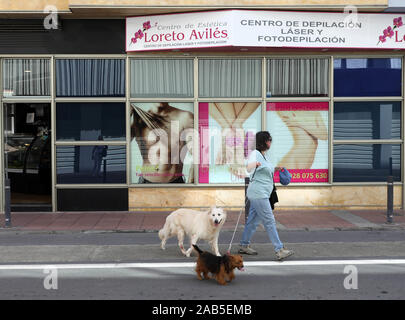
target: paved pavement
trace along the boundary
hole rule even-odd
[[[11,228],[5,228],[4,214],[0,214],[0,233],[8,230],[21,231],[43,231],[47,232],[70,231],[110,231],[123,232],[127,231],[138,232],[156,232],[162,227],[169,212],[145,211],[141,212],[60,212],[56,213],[20,212],[12,213]],[[275,215],[279,230],[379,230],[405,229],[405,219],[404,210],[394,210],[393,224],[387,224],[386,210],[302,210],[276,210]],[[228,211],[228,216],[222,230],[234,230],[240,211]],[[244,223],[244,211],[237,229],[242,230]]]

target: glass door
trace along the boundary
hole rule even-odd
[[[51,103],[5,103],[3,106],[4,150],[4,160],[5,174],[10,179],[11,191],[11,211],[52,211],[52,191],[51,156]]]

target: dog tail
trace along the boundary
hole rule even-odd
[[[196,245],[194,244],[192,245],[196,251],[200,254],[204,252]]]
[[[166,222],[162,229],[159,230],[158,235],[160,239],[161,240],[165,239],[164,238],[169,236],[169,232],[170,232],[169,228],[170,228],[167,224]]]
[[[158,235],[161,241],[162,239],[163,241],[163,233],[164,229],[160,229],[158,233]]]

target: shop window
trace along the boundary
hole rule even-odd
[[[111,141],[116,140],[125,141],[126,134],[125,115],[125,103],[57,103],[56,108],[56,124],[57,132],[56,137],[58,141],[93,141],[100,140]]]
[[[194,103],[177,103],[173,102],[149,103],[133,102],[131,105],[131,183],[135,184],[150,183],[194,183],[194,175],[193,156],[192,152],[194,132]]]
[[[262,61],[259,59],[199,59],[199,97],[216,98],[261,97],[262,87]]]
[[[353,59],[334,59],[334,96],[338,97],[377,96],[401,96],[401,86],[402,64],[400,58],[357,58]]]
[[[393,102],[387,101],[375,102],[370,101],[366,102],[334,102],[334,139],[353,140],[382,139],[401,139],[401,102]]]
[[[94,184],[117,183],[126,183],[126,146],[103,145],[81,146],[62,146],[58,145],[56,149],[56,160],[57,184]]]
[[[3,97],[22,96],[50,96],[50,63],[49,59],[4,59],[3,68]]]
[[[334,182],[386,182],[389,175],[393,175],[395,181],[401,181],[401,144],[335,144],[333,147],[333,178]]]
[[[328,96],[329,92],[329,59],[269,59],[267,62],[267,72],[266,95],[268,97],[305,97]]]
[[[56,95],[59,97],[125,97],[125,59],[56,59]]]
[[[268,152],[269,159],[274,166],[286,167],[292,175],[292,182],[306,183],[323,182],[329,182],[328,157],[328,124],[329,102],[276,102],[274,103],[267,103],[267,129],[272,136],[272,143],[271,148]],[[279,181],[278,172],[275,176],[275,182]]]
[[[194,77],[193,72],[193,60],[187,59],[131,59],[130,69],[131,67],[131,89],[130,87],[131,97],[140,98],[153,98],[157,97],[178,98],[194,97],[193,88]]]
[[[244,178],[247,176],[246,167],[247,160],[251,152],[255,150],[255,133],[261,130],[261,102],[210,102],[212,103],[201,102],[199,105],[199,124],[200,146],[199,175],[199,183],[244,183]]]

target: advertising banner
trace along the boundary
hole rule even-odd
[[[177,49],[233,46],[240,47],[280,47],[303,48],[347,48],[370,49],[405,49],[405,14],[381,14],[314,12],[292,12],[253,10],[225,10],[194,13],[171,14],[136,17],[127,17],[126,22],[126,51],[172,50]]]
[[[232,37],[229,33],[232,16],[232,11],[210,11],[211,12],[174,14],[152,16],[132,17],[126,18],[126,51],[166,50],[188,48],[221,47],[232,45],[231,41]]]
[[[273,165],[287,168],[292,175],[291,182],[328,182],[328,111],[329,107],[328,102],[277,102],[273,103],[267,103],[267,129],[272,136],[272,144],[271,148],[268,152],[270,160]],[[279,175],[277,171],[275,175],[275,182],[279,182]]]
[[[250,153],[255,149],[255,133],[261,129],[261,106],[260,102],[249,102],[245,103],[235,102],[231,103],[225,102],[217,103],[199,103],[199,128],[200,146],[199,179],[199,183],[244,183],[244,179],[247,175],[246,168],[246,163]]]
[[[131,183],[135,184],[140,183],[193,183],[194,179],[192,150],[194,127],[194,107],[193,103],[176,103],[172,102],[152,103],[133,102],[131,108]]]

